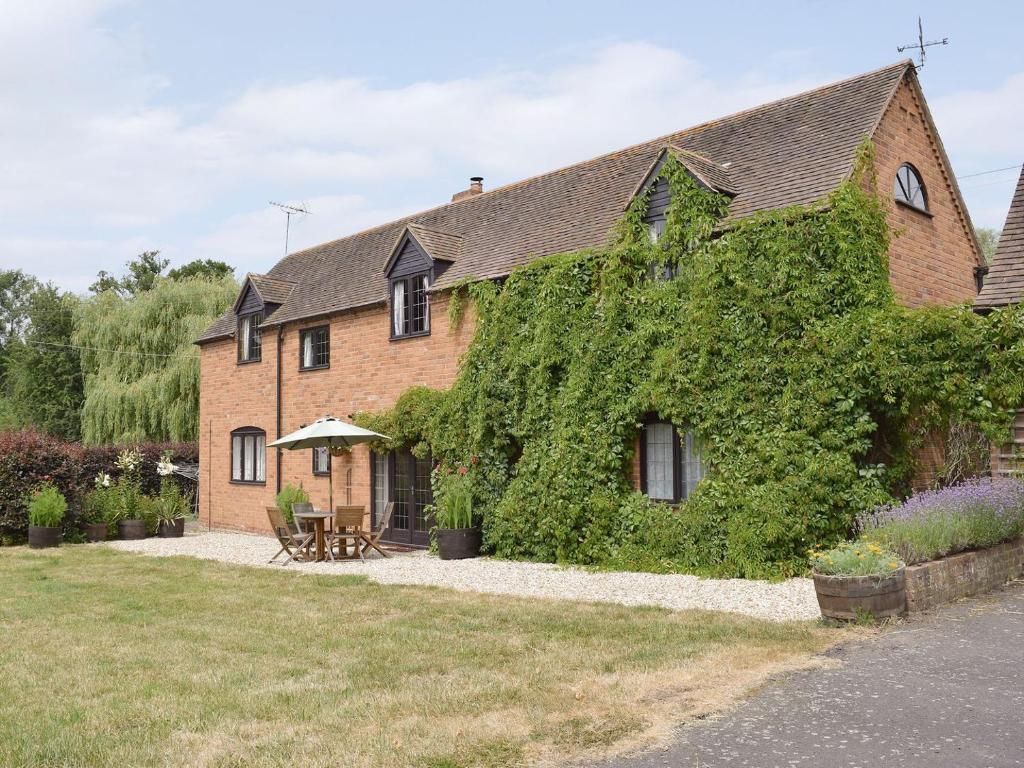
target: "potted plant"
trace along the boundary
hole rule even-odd
[[[894,554],[875,543],[861,540],[842,544],[828,551],[811,551],[810,557],[816,594],[822,615],[828,618],[843,620],[859,620],[866,617],[877,619],[899,616],[906,612],[905,564]]]
[[[433,508],[435,524],[434,533],[440,559],[444,560],[465,559],[479,556],[482,543],[482,532],[474,517],[471,486],[467,467],[461,466],[455,471],[435,469],[435,487],[437,491],[437,503]]]
[[[142,462],[142,455],[136,448],[122,450],[115,463],[122,473],[116,485],[117,497],[116,516],[119,539],[126,540],[144,539],[146,535],[146,521],[144,517],[144,500],[138,475],[138,471]]]
[[[292,506],[296,503],[307,503],[309,500],[309,496],[302,486],[295,486],[291,484],[285,484],[275,498],[276,504],[289,523],[294,523],[294,519]]]
[[[171,462],[171,454],[169,451],[162,454],[157,466],[157,472],[161,477],[161,487],[159,495],[152,503],[153,514],[157,522],[157,536],[163,538],[175,538],[182,537],[184,533],[185,516],[188,510],[188,502],[177,484],[171,478],[176,466]]]
[[[64,518],[67,508],[67,502],[62,493],[53,484],[45,484],[35,491],[28,503],[28,516],[29,520],[28,539],[29,546],[35,548],[58,547],[61,540],[61,532],[60,525]]]
[[[117,502],[115,489],[110,486],[110,477],[104,473],[100,473],[95,480],[96,487],[85,495],[82,500],[79,522],[84,535],[87,542],[97,542],[106,540],[114,508]]]

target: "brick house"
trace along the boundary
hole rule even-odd
[[[405,453],[378,456],[361,446],[342,458],[307,452],[266,452],[266,443],[328,413],[343,418],[355,412],[385,408],[410,386],[449,387],[474,330],[471,314],[456,328],[449,328],[447,314],[451,286],[463,280],[499,279],[534,258],[603,244],[634,195],[653,182],[647,220],[653,238],[663,226],[667,189],[654,172],[666,153],[673,153],[698,181],[731,197],[727,222],[761,211],[821,200],[850,175],[858,146],[866,136],[874,141],[880,191],[888,194],[890,223],[897,234],[889,251],[891,281],[899,300],[909,306],[973,301],[983,260],[971,223],[911,62],[900,63],[486,192],[479,177],[445,205],[284,257],[267,275],[248,275],[235,304],[196,340],[201,348],[200,461],[200,519],[216,527],[268,531],[265,509],[282,483],[303,484],[317,506],[327,506],[328,472],[333,474],[336,503],[362,504],[373,517],[388,499],[398,502],[388,539],[416,545],[427,541],[423,507],[430,502],[429,462]],[[651,496],[675,501],[685,496],[704,471],[689,439],[669,424],[653,422],[644,426],[634,464],[634,482]]]

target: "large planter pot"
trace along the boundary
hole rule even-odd
[[[58,527],[51,527],[30,525],[28,529],[28,543],[31,548],[47,548],[60,546],[61,538],[61,529]]]
[[[452,560],[479,557],[482,541],[482,535],[480,527],[461,529],[435,529],[439,557],[443,560]]]
[[[106,540],[108,532],[108,527],[107,523],[83,523],[81,527],[84,535],[87,542],[101,542]]]
[[[179,518],[172,522],[160,521],[158,525],[157,534],[159,538],[179,538],[183,536],[184,532],[184,526],[185,522],[184,518]]]
[[[121,540],[137,540],[146,538],[146,525],[144,520],[138,519],[131,519],[127,520],[122,520],[118,521],[118,538]]]
[[[901,568],[889,576],[837,576],[814,573],[813,577],[817,598],[822,615],[828,618],[843,620],[854,620],[866,615],[879,619],[899,616],[906,613],[907,606],[905,576],[905,569]]]

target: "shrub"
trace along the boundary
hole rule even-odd
[[[65,538],[73,537],[77,529],[79,516],[84,497],[94,486],[98,474],[109,474],[114,482],[120,475],[114,464],[120,448],[113,446],[84,447],[80,444],[65,442],[32,430],[0,431],[0,544],[23,541],[27,533],[28,520],[27,505],[31,493],[43,483],[52,483],[68,500],[68,511],[63,523]],[[145,443],[137,446],[142,458],[139,479],[143,493],[155,493],[161,484],[155,469],[162,453],[170,450],[176,462],[195,462],[198,458],[197,444],[191,443]]]
[[[292,504],[296,503],[305,503],[309,501],[309,494],[300,486],[297,487],[286,483],[276,497],[276,504],[289,522],[293,522]]]
[[[857,521],[865,539],[894,550],[909,565],[967,550],[992,546],[1019,536],[1024,530],[1024,482],[1008,478],[979,478],[939,490],[915,494],[902,503],[882,506],[861,515]]]
[[[436,526],[443,529],[462,529],[471,528],[475,525],[471,484],[467,467],[461,466],[454,470],[439,467],[434,470],[433,486],[435,490],[436,504],[433,509]]]
[[[59,527],[67,510],[67,503],[63,494],[53,484],[47,484],[38,489],[32,496],[28,504],[28,517],[30,525],[48,527]]]
[[[183,494],[180,488],[175,482],[165,481],[161,488],[159,496],[155,498],[153,505],[154,514],[158,522],[173,523],[177,520],[185,518],[189,510],[189,498],[187,494]]]
[[[118,496],[116,488],[100,486],[86,493],[81,499],[79,517],[80,521],[87,523],[109,523],[116,520],[118,504]]]
[[[827,551],[811,551],[810,556],[811,566],[815,572],[826,575],[853,576],[887,576],[905,565],[894,553],[873,542],[865,541],[845,542]]]

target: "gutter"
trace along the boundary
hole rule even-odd
[[[277,335],[276,372],[276,439],[281,439],[282,435],[282,348],[284,329],[284,325],[279,325]],[[280,493],[282,489],[282,448],[276,448],[276,493]]]

